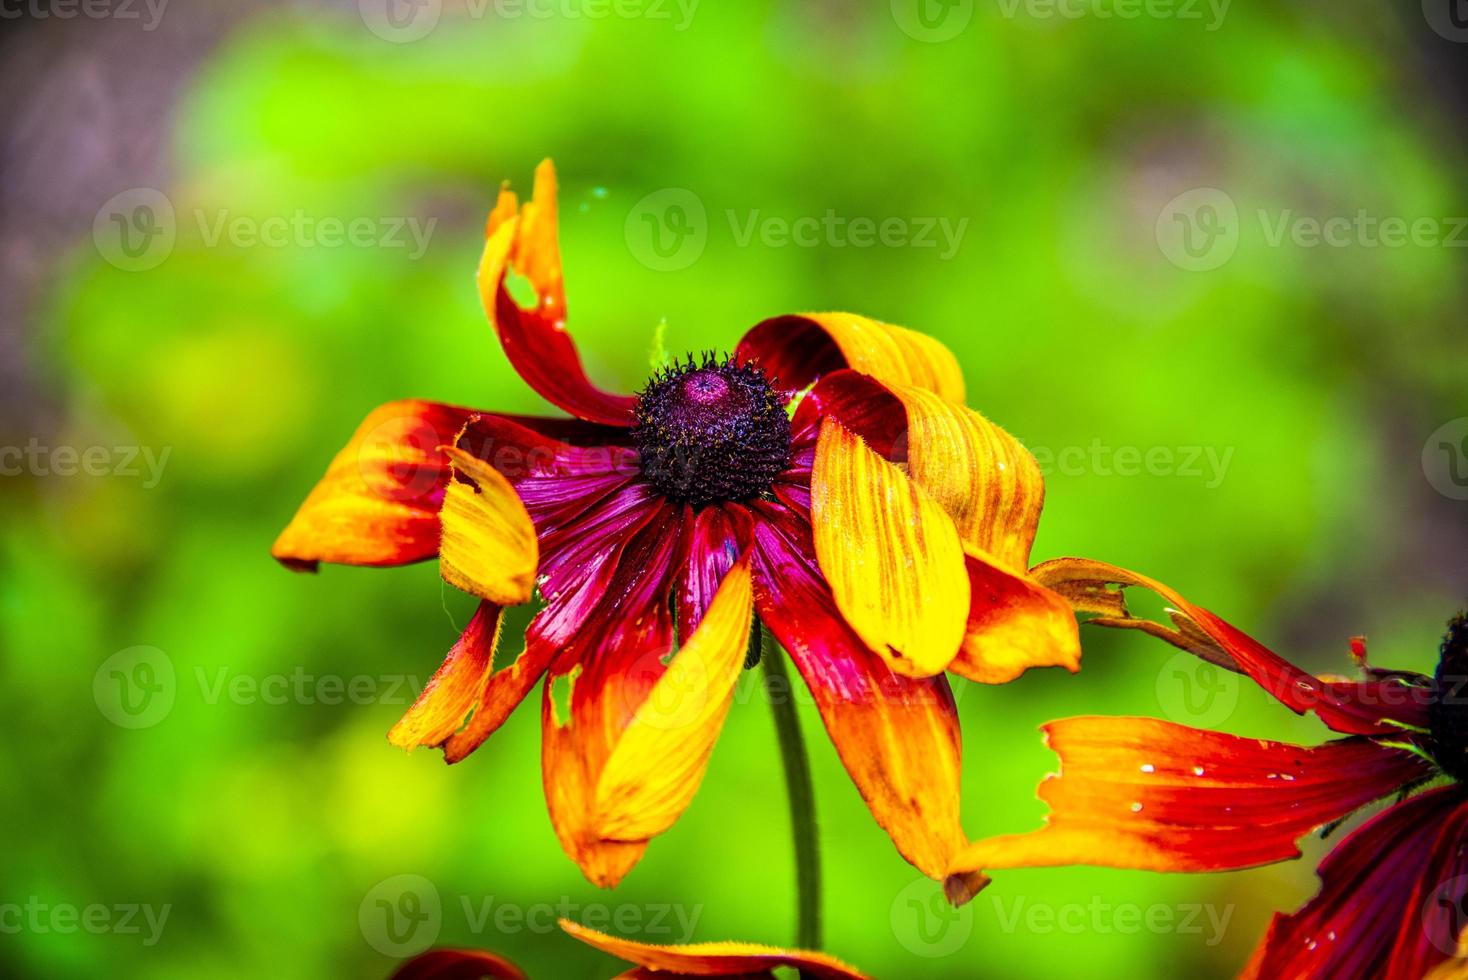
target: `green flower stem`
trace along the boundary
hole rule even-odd
[[[797,889],[797,920],[796,943],[799,948],[818,951],[821,947],[821,883],[819,846],[814,794],[810,765],[799,724],[785,652],[763,628],[761,658],[765,691],[772,708],[782,759],[791,814]]]

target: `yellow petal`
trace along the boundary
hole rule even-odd
[[[642,703],[611,754],[599,780],[597,802],[599,833],[608,840],[646,840],[667,830],[690,803],[700,783],[733,699],[735,685],[742,669],[751,630],[752,604],[750,577],[747,561],[739,562],[728,571],[703,619]]]
[[[469,624],[438,670],[424,687],[416,701],[388,733],[389,742],[408,751],[420,745],[438,745],[458,731],[481,696],[491,674],[495,650],[499,641],[502,624],[502,608],[494,603],[483,601]]]
[[[440,549],[440,569],[445,581],[466,592],[505,606],[529,601],[538,562],[538,545],[532,520],[509,481],[482,460],[459,449],[445,447],[458,477],[448,483],[441,514],[443,528]]]
[[[964,635],[970,604],[970,593],[962,546],[954,524],[937,500],[843,426],[829,418],[821,425],[812,478],[812,508],[815,551],[842,615],[866,644],[888,661],[893,671],[911,676],[929,676],[944,670],[957,653]]]

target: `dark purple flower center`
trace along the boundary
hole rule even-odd
[[[1433,758],[1442,770],[1460,782],[1468,783],[1468,617],[1461,612],[1451,621],[1441,646],[1440,659],[1435,674],[1434,692],[1429,711]]]
[[[702,360],[673,365],[653,377],[639,397],[633,431],[644,475],[656,490],[673,500],[699,506],[715,502],[745,500],[768,492],[777,476],[789,465],[791,429],[785,400],[759,368],[706,355]]]

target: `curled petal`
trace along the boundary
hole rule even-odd
[[[559,924],[569,935],[610,955],[670,978],[716,976],[730,977],[766,974],[774,968],[787,967],[799,970],[801,975],[830,980],[865,980],[864,975],[833,957],[817,952],[784,949],[739,942],[723,942],[682,945],[652,945],[608,935],[563,918]]]
[[[414,703],[387,735],[391,743],[407,750],[423,745],[439,745],[460,729],[465,719],[478,701],[491,674],[494,654],[498,644],[502,622],[502,608],[494,603],[482,602],[458,641]]]
[[[816,556],[842,614],[863,642],[882,656],[895,671],[912,676],[929,676],[943,671],[956,655],[964,636],[970,600],[962,546],[952,521],[932,497],[838,422],[828,419],[821,428],[812,478],[812,518]]]
[[[834,598],[814,565],[809,528],[765,509],[767,520],[755,525],[754,593],[758,615],[789,654],[811,691],[826,728],[846,768],[871,811],[905,859],[931,877],[941,879],[949,872],[951,858],[965,841],[959,821],[960,736],[956,708],[945,677],[912,678],[897,674],[862,642],[838,611]]]
[[[943,344],[927,335],[849,313],[813,313],[776,317],[757,324],[740,341],[735,355],[738,360],[755,362],[786,391],[801,391],[827,374],[847,367],[886,381],[925,388],[957,403],[964,401],[964,382],[957,360]]]
[[[291,567],[313,571],[319,562],[375,566],[400,565],[436,556],[439,542],[439,512],[450,471],[449,460],[440,447],[451,443],[473,411],[433,402],[409,400],[386,403],[371,412],[336,457],[272,548],[273,557]]]
[[[510,961],[487,951],[443,948],[430,950],[420,954],[398,967],[388,980],[484,980],[489,977],[495,980],[526,980],[525,974]]]
[[[694,798],[731,705],[749,641],[752,613],[749,567],[746,560],[729,570],[700,624],[657,681],[612,750],[599,779],[596,801],[600,836],[618,840],[646,840],[669,829]]]
[[[532,199],[517,210],[515,194],[504,189],[486,226],[487,239],[477,278],[484,308],[512,365],[531,387],[558,407],[584,420],[622,427],[630,425],[635,398],[611,394],[593,385],[586,375],[574,342],[565,329],[566,307],[558,240],[555,168],[548,159],[537,168]],[[507,289],[505,279],[511,271],[527,278],[537,297],[532,309],[521,308]]]
[[[1312,711],[1332,730],[1346,734],[1391,734],[1407,729],[1427,730],[1431,686],[1426,678],[1399,672],[1373,676],[1362,682],[1324,680],[1300,669],[1203,607],[1194,605],[1168,586],[1135,572],[1091,560],[1065,558],[1043,563],[1032,570],[1037,582],[1064,595],[1078,612],[1093,614],[1089,624],[1118,628],[1138,629],[1226,669],[1249,676],[1269,694],[1299,714]],[[1148,588],[1172,603],[1171,626],[1132,616],[1123,593],[1126,587]]]
[[[985,869],[1083,864],[1162,871],[1213,871],[1248,867],[1298,857],[1297,838],[1430,774],[1432,768],[1412,752],[1360,738],[1337,740],[1313,748],[1228,735],[1152,719],[1083,717],[1053,722],[1044,727],[1049,746],[1061,757],[1060,774],[1045,778],[1038,795],[1052,809],[1042,830],[973,842],[955,862],[957,867]]]
[[[1468,828],[1468,803],[1458,787],[1447,787],[1426,793],[1387,809],[1348,837],[1323,860],[1319,869],[1321,888],[1316,897],[1292,915],[1277,915],[1250,965],[1249,975],[1259,977],[1337,977],[1415,980],[1438,968],[1448,975],[1463,976],[1464,962],[1452,963],[1464,925],[1463,834]]]
[[[440,556],[441,575],[448,583],[468,593],[504,605],[526,603],[532,594],[539,550],[533,522],[511,483],[488,463],[460,449],[451,447],[445,449],[455,467],[455,477],[446,490],[441,517],[443,528]]]
[[[1076,673],[1081,663],[1078,623],[1064,598],[1023,575],[1010,572],[996,563],[971,552],[966,557],[971,599],[967,629],[958,655],[947,667],[953,672],[980,683],[996,684],[1009,682],[1031,667],[1059,666]]]

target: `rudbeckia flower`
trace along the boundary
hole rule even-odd
[[[1395,800],[1339,843],[1320,863],[1318,895],[1292,914],[1277,914],[1248,966],[1247,977],[1411,978],[1468,975],[1460,946],[1468,920],[1468,654],[1468,622],[1460,615],[1449,624],[1435,676],[1371,668],[1362,637],[1351,641],[1359,678],[1315,678],[1236,628],[1154,580],[1095,562],[1062,559],[1036,568],[1036,578],[1066,595],[1098,625],[1143,630],[1226,669],[1246,675],[1296,713],[1313,712],[1331,731],[1346,736],[1309,747],[1228,735],[1147,718],[1081,717],[1046,724],[1047,743],[1061,758],[1061,771],[1041,784],[1040,796],[1051,808],[1043,830],[974,842],[963,855],[964,865],[1000,868],[1081,864],[1149,870],[1203,872],[1246,868],[1300,857],[1297,839],[1319,827],[1329,832],[1357,811],[1383,798]],[[1126,587],[1148,588],[1170,602],[1171,626],[1133,616],[1125,602]]]
[[[739,977],[751,980],[773,979],[775,967],[799,969],[801,976],[829,980],[866,980],[865,975],[827,954],[733,942],[702,943],[683,945],[656,945],[620,939],[562,918],[559,926],[574,938],[633,965],[633,969],[618,975],[619,980],[680,980],[692,977]],[[486,977],[502,980],[525,980],[526,975],[510,961],[487,951],[448,948],[431,950],[405,962],[389,980],[481,980]]]
[[[963,404],[964,382],[953,354],[923,334],[850,314],[783,315],[752,327],[729,358],[694,357],[657,372],[637,396],[608,393],[589,381],[569,332],[558,245],[554,170],[547,160],[537,171],[533,198],[522,206],[506,188],[490,216],[478,280],[485,310],[511,363],[530,387],[573,418],[527,418],[421,401],[393,402],[370,413],[276,543],[273,554],[292,567],[310,569],[323,562],[382,566],[437,558],[445,581],[483,600],[460,640],[388,738],[399,747],[438,746],[452,763],[479,747],[542,677],[543,784],[559,840],[593,883],[614,886],[691,801],[729,708],[757,618],[794,660],[850,776],[904,858],[932,877],[942,878],[965,839],[959,825],[960,732],[946,671],[984,682],[1008,681],[1034,665],[1079,668],[1076,620],[1063,598],[1032,579],[1027,563],[1044,496],[1040,468],[1018,441]],[[494,667],[503,610],[536,594],[544,601],[511,663]],[[569,680],[568,709],[552,691]]]

